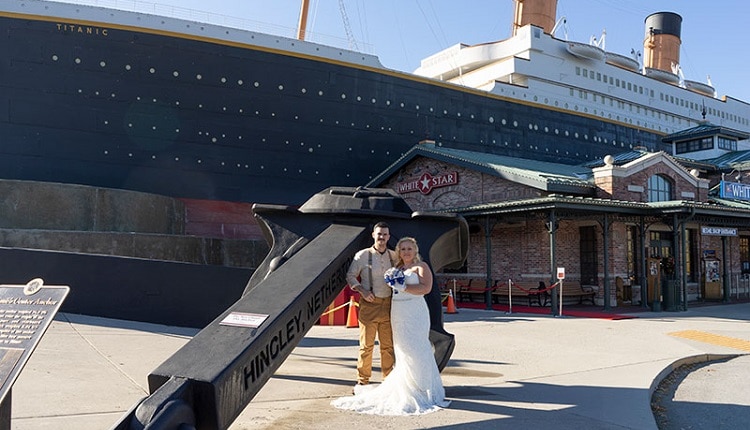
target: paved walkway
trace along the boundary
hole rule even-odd
[[[457,346],[442,376],[448,397],[453,401],[449,409],[418,417],[372,417],[336,410],[329,405],[330,400],[349,393],[355,377],[357,330],[338,326],[314,326],[289,358],[234,423],[231,429],[453,429],[657,429],[650,406],[651,394],[658,382],[684,362],[702,362],[719,356],[748,353],[737,346],[750,342],[750,303],[693,308],[686,312],[637,313],[635,319],[615,320],[549,316],[460,309],[458,314],[445,315],[445,328],[456,336]],[[147,393],[147,374],[191,338],[194,330],[60,313],[48,330],[12,389],[12,429],[17,430],[107,430]],[[749,371],[730,376],[740,384],[750,386]],[[727,389],[722,398],[731,400],[733,393]],[[728,407],[712,400],[718,411]]]

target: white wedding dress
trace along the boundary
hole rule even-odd
[[[448,406],[450,402],[445,400],[445,393],[435,359],[429,336],[430,323],[428,308],[423,296],[394,291],[391,313],[395,358],[395,366],[386,379],[380,384],[360,386],[354,396],[343,397],[330,402],[335,407],[367,414],[380,415],[414,415],[432,412]],[[417,273],[405,270],[405,284],[419,284],[419,279]]]

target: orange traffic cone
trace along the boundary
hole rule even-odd
[[[358,321],[358,303],[354,301],[354,297],[350,297],[349,307],[347,320],[346,325],[347,328],[354,328],[359,326]]]
[[[450,314],[454,314],[458,313],[455,304],[452,290],[449,290],[449,293],[447,298],[446,311],[445,313]]]

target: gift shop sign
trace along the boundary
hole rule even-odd
[[[406,182],[397,183],[397,192],[402,194],[414,192],[419,192],[426,195],[430,193],[435,188],[449,186],[458,184],[458,172],[454,171],[454,172],[445,173],[437,176],[433,176],[429,173],[425,172],[418,179]]]

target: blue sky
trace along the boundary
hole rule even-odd
[[[628,55],[634,49],[643,52],[644,20],[650,13],[665,11],[674,12],[682,16],[682,45],[680,59],[685,78],[705,83],[709,74],[719,96],[728,95],[750,103],[750,8],[746,0],[718,0],[711,2],[700,0],[558,0],[558,17],[567,17],[567,39],[588,42],[592,35],[599,38],[606,29],[606,51]],[[360,49],[378,55],[385,66],[398,70],[412,71],[418,67],[421,59],[457,43],[472,44],[505,39],[509,36],[513,14],[513,0],[343,0],[345,11],[354,40]],[[257,24],[260,31],[292,36],[299,17],[299,0],[108,0],[57,0],[69,2],[161,11],[194,17],[201,17],[191,11],[202,11],[214,14],[213,20],[232,22],[229,17]],[[345,46],[349,44],[338,0],[312,0],[308,22],[309,40]],[[562,28],[555,33],[558,38],[566,38]]]

